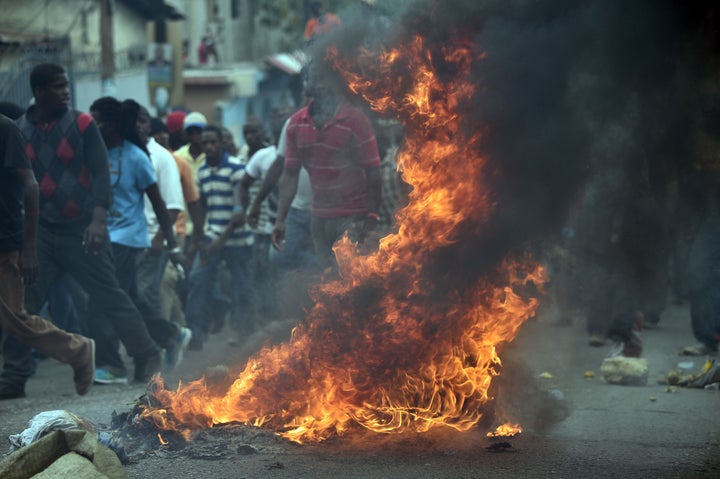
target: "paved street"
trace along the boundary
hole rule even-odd
[[[506,402],[526,409],[517,413],[526,428],[535,429],[509,440],[512,447],[503,453],[490,453],[486,448],[492,443],[479,431],[464,434],[444,432],[421,436],[381,436],[364,434],[314,446],[256,443],[258,453],[243,455],[234,446],[219,457],[193,456],[187,450],[172,453],[160,451],[126,467],[130,478],[242,478],[436,478],[461,479],[497,477],[596,477],[711,478],[720,476],[720,423],[717,418],[720,402],[720,391],[678,389],[669,393],[666,386],[656,384],[656,379],[685,359],[676,355],[677,348],[693,343],[686,306],[672,306],[666,311],[658,329],[645,331],[645,356],[651,365],[649,385],[638,387],[608,385],[600,378],[599,366],[608,348],[589,348],[581,321],[567,328],[553,325],[553,314],[544,311],[538,319],[525,325],[517,341],[505,352],[507,376],[519,379],[518,393]],[[20,432],[33,415],[44,410],[68,409],[101,425],[108,424],[112,411],[127,411],[143,390],[142,386],[97,386],[85,397],[74,396],[70,368],[45,359],[27,388],[28,398],[0,402],[0,436]],[[169,376],[170,383],[179,378],[193,379],[208,365],[240,361],[247,353],[226,345],[222,337],[215,337],[203,352],[188,352],[182,374]],[[565,398],[570,415],[563,421],[541,431],[532,415],[540,413],[536,401],[538,392],[557,390]],[[595,371],[598,375],[591,380],[584,377],[585,371]],[[704,359],[692,358],[698,370]],[[545,371],[553,378],[538,378]]]

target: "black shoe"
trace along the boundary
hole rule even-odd
[[[11,384],[7,383],[0,383],[0,400],[22,398],[26,397],[24,389],[24,385]]]
[[[188,350],[199,351],[203,349],[203,334],[197,331],[193,331],[192,336],[189,342],[188,346]]]
[[[229,315],[229,311],[215,317],[211,322],[209,330],[210,333],[213,334],[219,333],[225,326],[227,319],[226,319]]]
[[[146,358],[139,358],[135,359],[135,376],[134,381],[142,383],[146,383],[151,380],[153,376],[161,371],[163,366],[163,357],[159,351]]]
[[[660,313],[654,311],[644,312],[644,326],[647,328],[652,329],[656,328],[660,320]]]

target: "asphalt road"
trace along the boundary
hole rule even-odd
[[[651,369],[647,386],[619,386],[606,384],[599,375],[599,366],[609,348],[589,348],[582,321],[567,327],[553,326],[553,312],[547,311],[524,326],[517,340],[504,352],[506,384],[500,396],[509,416],[514,414],[527,430],[521,435],[508,441],[511,447],[496,453],[486,449],[494,444],[479,430],[461,434],[445,431],[424,435],[385,436],[366,433],[345,437],[315,446],[300,446],[284,442],[267,433],[235,433],[231,430],[214,430],[180,451],[158,450],[125,467],[130,478],[409,478],[438,478],[459,479],[505,477],[579,477],[704,478],[720,477],[720,391],[679,388],[670,391],[655,380],[687,359],[676,356],[678,348],[692,343],[687,306],[671,306],[664,314],[658,329],[644,331],[645,354]],[[144,390],[144,385],[95,386],[86,397],[74,396],[70,368],[45,359],[27,386],[27,398],[0,401],[0,437],[22,431],[30,418],[42,411],[65,408],[94,422],[101,428],[108,426],[112,411],[127,412]],[[253,347],[241,349],[227,345],[223,335],[214,336],[203,352],[188,352],[179,372],[167,376],[168,383],[196,378],[208,365],[241,363]],[[695,369],[701,368],[704,358],[691,358]],[[589,379],[584,377],[585,371],[596,371],[597,377]],[[538,421],[549,416],[555,420],[567,415],[561,422]],[[563,400],[547,403],[537,399],[549,397]],[[540,379],[542,372],[548,372],[553,378]],[[275,327],[276,336],[284,329]]]

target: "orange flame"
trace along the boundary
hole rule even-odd
[[[506,423],[497,427],[495,431],[488,432],[486,437],[511,437],[516,435],[522,433],[522,429],[519,424]]]
[[[228,389],[210,385],[203,379],[179,386],[175,392],[158,387],[154,395],[163,408],[145,410],[145,416],[161,429],[186,430],[236,422],[268,428],[289,439],[300,443],[322,441],[358,425],[375,432],[427,431],[439,425],[465,431],[477,424],[482,416],[491,383],[501,364],[496,347],[514,339],[521,325],[534,314],[539,301],[522,297],[517,290],[531,281],[538,286],[547,281],[544,269],[527,258],[507,258],[491,276],[476,278],[461,290],[450,289],[448,278],[433,277],[431,255],[455,243],[459,224],[469,221],[482,227],[493,207],[483,178],[486,159],[475,154],[482,134],[464,132],[460,123],[462,106],[478,88],[468,78],[474,58],[470,45],[460,42],[449,44],[440,51],[443,62],[454,75],[441,81],[435,68],[437,52],[431,54],[420,35],[404,47],[374,55],[367,51],[352,63],[341,58],[336,51],[328,51],[328,60],[341,72],[353,93],[362,96],[377,112],[395,112],[406,128],[406,146],[397,160],[405,180],[413,187],[408,205],[397,213],[398,231],[382,239],[377,251],[364,257],[357,254],[354,244],[345,238],[335,247],[341,278],[318,286],[314,293],[315,304],[303,324],[296,327],[288,343],[264,348],[252,357]]]
[[[169,442],[165,440],[164,439],[159,432],[157,435],[160,445],[165,446],[169,444]]]

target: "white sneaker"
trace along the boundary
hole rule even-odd
[[[164,370],[167,372],[174,370],[181,362],[183,358],[183,353],[192,339],[192,331],[188,328],[182,326],[180,332],[174,344],[173,344],[165,350],[164,365]]]

